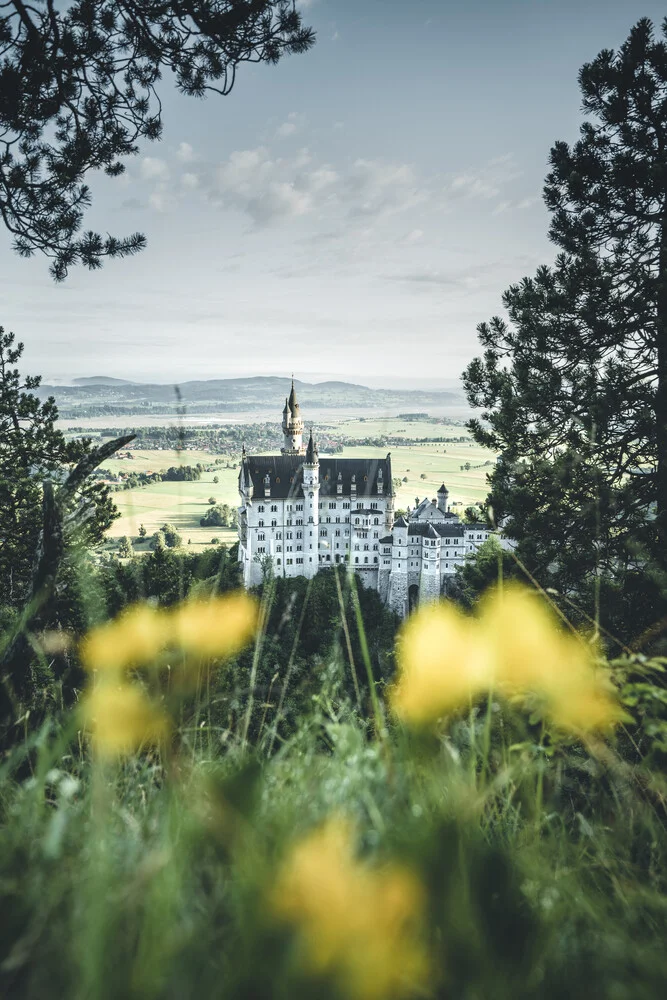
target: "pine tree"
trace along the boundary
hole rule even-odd
[[[501,452],[501,460],[491,476],[491,505],[534,569],[571,588],[604,571],[617,579],[641,565],[659,583],[667,570],[667,44],[667,20],[657,41],[650,20],[640,20],[618,52],[604,50],[578,74],[586,117],[575,145],[558,142],[552,147],[544,194],[551,216],[549,236],[560,251],[553,266],[540,268],[535,276],[509,288],[502,299],[510,321],[497,317],[477,328],[485,355],[474,360],[463,375],[470,404],[484,408],[484,421],[470,422],[476,440]]]
[[[84,179],[89,171],[100,169],[113,178],[124,172],[124,158],[137,153],[140,141],[159,139],[162,128],[162,109],[158,93],[162,76],[171,78],[181,93],[202,98],[208,91],[227,95],[234,85],[239,66],[248,62],[276,63],[285,53],[301,53],[313,45],[314,33],[304,26],[292,0],[108,0],[77,0],[63,5],[50,0],[7,0],[0,8],[0,218],[12,235],[16,251],[24,257],[39,251],[52,258],[51,274],[60,281],[73,263],[98,268],[106,256],[119,257],[139,252],[146,243],[141,233],[121,239],[93,232],[81,233],[84,211],[92,200]]]
[[[41,402],[34,392],[42,380],[37,376],[22,377],[17,366],[23,351],[23,344],[15,342],[14,335],[0,327],[0,605],[20,606],[28,595],[43,522],[43,498],[45,481],[57,489],[73,466],[91,453],[90,440],[67,440],[56,425],[58,413],[53,397]],[[97,544],[118,514],[107,485],[83,480],[63,513],[66,519],[64,527],[70,542],[76,540],[86,544]]]

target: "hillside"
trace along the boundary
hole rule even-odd
[[[152,383],[140,384],[98,376],[88,379],[77,378],[74,384],[68,386],[43,384],[37,392],[43,398],[54,396],[63,416],[136,413],[172,413],[179,406],[187,406],[191,412],[207,412],[256,409],[268,406],[274,408],[290,391],[291,379],[275,377],[260,377],[187,381],[179,385]],[[301,405],[333,409],[354,406],[364,409],[401,408],[413,410],[431,406],[459,406],[463,401],[462,393],[451,391],[373,389],[362,385],[337,381],[311,383],[294,380]]]

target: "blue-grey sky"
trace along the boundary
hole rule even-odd
[[[89,225],[121,236],[139,229],[148,236],[148,249],[132,260],[110,262],[99,273],[76,269],[62,286],[50,282],[44,257],[23,262],[10,252],[8,235],[0,229],[0,323],[26,341],[25,368],[51,378],[99,374],[162,381],[277,373],[383,383],[454,379],[476,351],[476,324],[501,310],[502,290],[553,257],[541,195],[549,148],[556,139],[574,140],[581,120],[577,70],[603,47],[618,47],[639,17],[650,16],[658,27],[667,12],[667,0],[302,0],[300,5],[318,34],[314,49],[273,66],[242,67],[232,96],[198,101],[182,97],[164,81],[164,139],[143,148],[120,179],[93,178]]]

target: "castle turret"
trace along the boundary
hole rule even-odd
[[[286,401],[283,413],[282,427],[284,438],[284,445],[281,450],[284,455],[303,455],[305,450],[303,444],[303,421],[300,414],[300,409],[294,385],[294,379],[292,379],[291,392]]]
[[[448,509],[448,502],[449,492],[443,482],[437,493],[437,508],[444,514],[446,514]]]
[[[319,564],[319,495],[320,491],[319,472],[319,457],[317,447],[311,430],[303,467],[304,520],[304,576],[311,577],[317,573]]]

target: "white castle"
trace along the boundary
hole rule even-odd
[[[376,589],[385,603],[404,617],[415,604],[437,598],[445,592],[457,566],[492,534],[485,524],[464,524],[448,507],[448,491],[443,482],[435,499],[417,500],[415,508],[395,519],[391,457],[372,459],[320,457],[311,429],[307,447],[303,443],[304,424],[293,383],[284,407],[282,425],[284,445],[279,456],[250,456],[243,450],[239,481],[239,559],[246,588],[261,582],[267,565],[275,575],[311,577],[326,567],[344,562],[359,574],[365,586]]]

